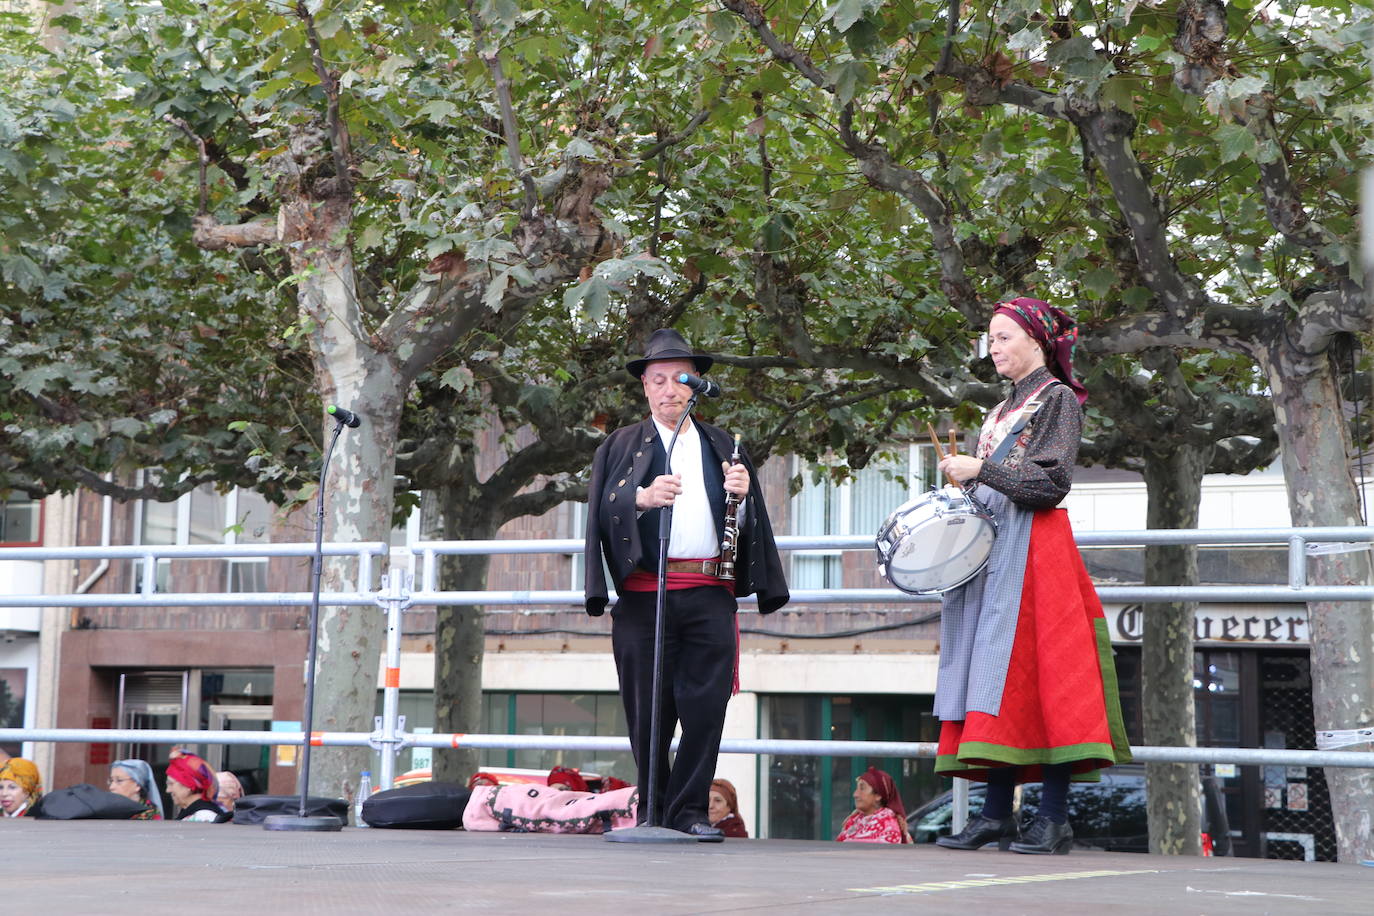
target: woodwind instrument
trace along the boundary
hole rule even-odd
[[[719,578],[734,580],[735,576],[734,570],[738,537],[738,510],[743,498],[727,490],[725,500],[724,523],[717,574]],[[738,464],[740,460],[740,434],[734,436],[734,449],[730,459],[730,465]]]

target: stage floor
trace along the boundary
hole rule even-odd
[[[1105,907],[1115,914],[1298,914],[1328,916],[1374,913],[1374,867],[1254,859],[1162,857],[1077,850],[1069,856],[1030,857],[988,849],[971,853],[928,847],[894,847],[800,841],[728,840],[724,844],[640,845],[611,843],[600,837],[346,828],[338,833],[281,833],[255,827],[164,822],[37,821],[0,819],[0,900],[6,913],[40,914],[353,913],[405,914],[467,909],[506,913],[686,914],[754,911],[857,914],[917,910],[929,913],[1100,915]]]

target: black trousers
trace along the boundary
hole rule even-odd
[[[727,704],[731,695],[736,645],[734,615],[737,606],[734,596],[725,588],[700,587],[668,591],[666,596],[658,772],[655,780],[659,825],[680,829],[708,820],[707,812],[710,784],[714,777]],[[640,822],[647,819],[656,598],[655,592],[620,592],[618,602],[611,611],[613,651],[638,775]],[[683,728],[678,753],[669,767],[669,747],[678,723]]]

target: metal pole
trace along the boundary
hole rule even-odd
[[[344,426],[344,419],[338,419],[323,459],[318,488],[315,539],[315,551],[312,558],[312,599],[310,607],[305,694],[302,728],[303,733],[301,767],[298,777],[300,792],[298,816],[274,815],[265,819],[263,828],[273,830],[336,831],[342,829],[342,822],[334,816],[307,816],[308,783],[311,758],[314,695],[318,638],[319,601],[323,560],[323,534],[325,523],[325,497],[327,481],[327,471],[333,449]]]
[[[389,789],[393,786],[397,754],[405,744],[398,723],[402,620],[403,611],[409,602],[408,595],[411,573],[393,569],[383,580],[382,587],[387,594],[377,600],[387,608],[386,662],[383,692],[383,710],[380,720],[380,754],[379,789]]]
[[[667,505],[660,509],[658,569],[655,614],[655,628],[652,671],[650,746],[648,750],[648,775],[641,788],[641,805],[648,804],[644,824],[605,833],[606,838],[611,842],[651,843],[696,842],[696,837],[660,824],[657,798],[660,757],[663,649],[666,625],[666,583],[668,551],[671,532],[673,506]],[[671,474],[672,453],[680,432],[697,402],[697,396],[693,393],[680,417],[666,448],[665,473]],[[589,498],[598,498],[594,493]]]

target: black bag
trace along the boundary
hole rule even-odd
[[[363,819],[370,827],[424,829],[453,829],[461,826],[465,807],[472,791],[458,784],[431,781],[378,792],[364,799],[362,809]]]
[[[89,784],[80,784],[53,791],[41,797],[32,810],[31,816],[40,819],[114,819],[127,820],[144,811],[146,807],[143,803]]]
[[[261,825],[268,816],[275,815],[300,816],[300,795],[244,795],[236,801],[232,816],[232,824]],[[343,799],[309,796],[306,800],[306,816],[334,816],[346,824],[348,820],[348,805]]]

